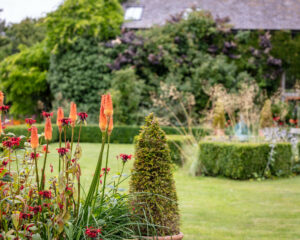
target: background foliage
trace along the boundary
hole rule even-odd
[[[136,32],[132,31],[124,31],[120,34],[123,10],[117,0],[110,1],[82,0],[66,0],[57,10],[49,14],[45,19],[37,20],[27,19],[19,24],[8,25],[1,21],[1,30],[5,33],[0,39],[0,59],[21,50],[23,56],[30,52],[32,56],[39,56],[36,52],[42,44],[47,50],[41,62],[48,62],[36,76],[32,76],[32,82],[38,82],[49,88],[47,100],[44,98],[45,106],[50,108],[72,100],[77,102],[81,110],[89,111],[92,120],[96,121],[100,94],[109,88],[114,96],[116,104],[116,122],[123,124],[141,124],[142,116],[152,111],[165,115],[166,111],[153,105],[152,97],[161,94],[161,83],[177,87],[180,92],[194,96],[195,102],[192,115],[199,119],[200,113],[207,105],[209,97],[203,89],[214,84],[222,84],[229,90],[233,92],[238,90],[243,82],[257,81],[261,91],[271,95],[280,85],[281,72],[286,71],[289,86],[294,84],[299,77],[299,34],[287,31],[234,31],[228,27],[226,19],[214,20],[208,12],[192,12],[188,19],[182,19],[180,15],[170,17],[170,21],[164,26]],[[15,79],[11,77],[18,74],[15,61],[8,60],[0,62],[0,67],[1,89],[7,91],[6,86]],[[15,106],[10,113],[17,114],[34,113],[39,114],[40,110],[35,107],[22,111],[16,110],[22,108],[16,100],[20,93],[13,92],[9,102]],[[36,96],[42,91],[32,83],[30,102],[36,103]],[[20,43],[29,47],[19,49]],[[36,67],[31,61],[28,65]]]

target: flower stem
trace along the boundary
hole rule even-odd
[[[107,174],[108,173],[107,170],[108,166],[109,150],[110,144],[109,146],[110,142],[110,135],[108,135],[108,142],[107,140],[108,144],[106,158],[105,168],[104,175],[104,180],[102,190],[100,205],[100,213],[101,211],[104,198],[106,184]]]
[[[59,130],[59,148],[61,148],[62,138],[62,132],[63,131]],[[59,153],[59,171],[58,176],[60,174],[61,168],[61,157]]]
[[[46,148],[44,160],[42,172],[41,181],[41,190],[44,190],[45,184],[45,171],[47,158],[48,148],[49,142],[47,139],[46,144]]]
[[[37,186],[38,192],[40,190],[39,183],[38,167],[36,152],[36,149],[34,149],[34,159],[35,163],[36,177]]]

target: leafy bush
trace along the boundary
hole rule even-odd
[[[175,183],[172,174],[172,164],[169,150],[165,134],[160,128],[158,122],[154,117],[152,113],[144,120],[146,122],[139,135],[135,146],[136,146],[135,160],[130,183],[130,193],[136,193],[135,197],[132,201],[132,205],[135,209],[136,214],[142,216],[146,215],[148,219],[152,219],[153,223],[158,226],[157,233],[160,236],[165,236],[174,235],[179,233],[179,216],[176,189],[175,188]],[[149,234],[146,227],[140,229],[143,235]]]
[[[16,116],[21,115],[29,115],[41,113],[41,110],[51,108],[51,103],[52,97],[46,79],[49,63],[50,50],[46,46],[45,41],[28,48],[22,48],[20,53],[10,56],[3,60],[0,64],[0,88],[6,92],[7,103],[11,105],[10,112]]]
[[[111,91],[115,104],[115,118],[118,124],[135,124],[142,121],[138,120],[144,116],[143,112],[139,111],[139,105],[142,99],[141,93],[143,92],[143,82],[138,79],[133,68],[127,68],[113,73],[112,81],[111,85],[112,87]]]
[[[123,21],[123,12],[121,6],[117,0],[112,0],[108,1],[104,0],[83,0],[79,1],[75,0],[66,0],[59,6],[57,10],[47,15],[45,21],[47,28],[47,38],[48,44],[56,50],[66,49],[69,46],[76,42],[78,38],[82,37],[85,38],[95,38],[99,40],[106,40],[114,37],[119,34],[121,25]]]
[[[111,87],[111,80],[110,71],[107,65],[110,63],[110,55],[111,49],[106,50],[104,45],[99,45],[95,39],[88,39],[80,38],[71,46],[67,52],[62,51],[56,54],[51,57],[49,73],[47,79],[52,93],[55,97],[53,104],[54,107],[61,106],[67,106],[69,101],[73,101],[77,103],[78,109],[89,113],[89,121],[98,122],[99,101],[100,97],[103,92]]]
[[[266,143],[231,143],[209,142],[200,142],[199,147],[200,147],[199,160],[203,168],[203,172],[208,175],[215,176],[219,176],[219,175],[236,179],[246,179],[264,176],[264,172],[268,162],[270,151],[270,146]],[[271,176],[285,176],[291,174],[292,160],[292,151],[291,144],[287,143],[278,143],[274,149],[275,153],[273,157],[274,162],[271,162]]]

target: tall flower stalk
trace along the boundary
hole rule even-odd
[[[57,111],[57,119],[56,123],[58,127],[59,131],[59,148],[61,148],[62,138],[62,120],[64,117],[64,113],[62,108],[60,106]],[[59,154],[59,173],[60,175],[61,167],[61,158]]]
[[[49,141],[53,140],[52,139],[52,128],[51,119],[49,116],[46,120],[44,134],[45,132],[46,148],[44,160],[42,172],[41,181],[41,190],[44,190],[45,184],[45,172],[47,157]]]
[[[113,111],[113,106],[111,96],[110,94],[106,94],[108,95],[103,95],[101,101],[100,113],[99,122],[99,126],[102,133],[102,143],[98,160],[95,172],[94,171],[94,176],[91,183],[84,207],[86,211],[85,211],[87,214],[88,207],[92,205],[93,207],[94,205],[93,200],[96,196],[98,191],[100,179],[100,175],[101,171],[103,155],[106,139],[107,136],[111,134],[112,128],[112,123],[110,124],[110,119],[112,119]],[[107,171],[105,171],[104,174],[104,178],[106,178]],[[109,134],[109,130],[109,124],[110,126],[111,124],[111,130]],[[103,198],[104,193],[102,190],[102,194],[101,199]],[[108,156],[107,154],[107,158],[108,160]]]
[[[35,165],[36,177],[36,181],[38,192],[40,189],[39,181],[38,166],[37,153],[37,149],[39,145],[38,131],[36,127],[34,126],[32,127],[31,128],[31,147],[34,151],[34,159]]]

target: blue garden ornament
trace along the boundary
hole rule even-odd
[[[236,137],[237,137],[239,141],[247,141],[249,140],[249,136],[250,134],[249,129],[243,120],[242,116],[241,119],[236,125],[234,128],[234,133]]]

